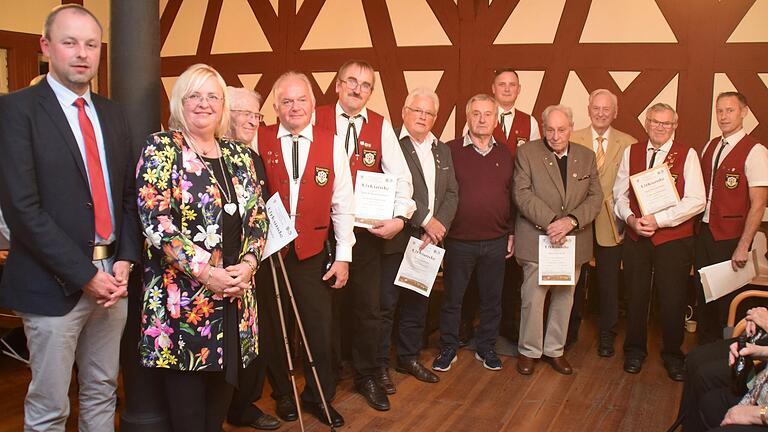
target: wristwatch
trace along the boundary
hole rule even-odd
[[[572,216],[569,215],[567,216],[570,222],[574,228],[577,228],[578,226],[578,221]]]
[[[409,219],[404,216],[400,215],[399,215],[395,218],[402,220],[406,226],[409,222]]]

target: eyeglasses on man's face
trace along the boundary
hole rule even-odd
[[[249,119],[253,118],[257,123],[262,121],[264,115],[260,113],[247,110],[232,109],[231,112],[244,116]]]
[[[648,119],[649,124],[651,128],[656,128],[660,127],[668,130],[673,128],[676,123],[674,122],[663,121],[659,121],[654,119]]]
[[[430,119],[432,119],[436,118],[436,113],[418,108],[406,107],[406,109],[420,117],[424,116]]]
[[[372,83],[364,82],[360,83],[356,78],[351,77],[344,79],[339,79],[339,81],[345,84],[350,90],[354,90],[359,88],[361,92],[367,93],[372,91],[373,87]]]

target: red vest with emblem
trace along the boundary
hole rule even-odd
[[[294,241],[295,251],[299,261],[311,257],[322,251],[331,224],[330,214],[333,186],[335,177],[333,159],[334,147],[333,149],[334,137],[330,131],[317,127],[313,127],[313,137],[303,174],[299,181],[300,183],[295,220],[295,226],[298,236]],[[277,137],[278,125],[271,126],[263,126],[258,129],[258,144],[259,152],[264,162],[267,178],[272,192],[279,192],[284,206],[290,213],[290,178],[286,168],[292,161],[284,157],[280,141]]]
[[[720,165],[715,172],[715,176],[712,182],[712,192],[709,213],[709,227],[713,237],[716,241],[739,238],[743,231],[748,211],[750,207],[749,188],[745,171],[745,163],[748,155],[754,146],[761,144],[750,136],[746,134],[731,150],[724,159],[719,160]],[[719,137],[712,140],[702,156],[702,170],[707,196],[710,192],[710,180],[712,176],[712,168],[715,149],[721,141]]]
[[[358,136],[358,140],[360,147],[358,152],[354,152],[349,160],[351,173],[353,181],[353,186],[356,179],[356,174],[358,170],[374,172],[383,172],[381,168],[381,150],[382,146],[381,139],[384,117],[373,111],[367,108],[367,121],[364,121]],[[335,105],[326,105],[315,108],[315,124],[320,127],[327,129],[344,138],[347,135],[345,130],[341,134],[336,129],[336,116]]]
[[[493,135],[497,142],[506,144],[509,149],[514,152],[516,151],[518,145],[530,140],[531,132],[531,116],[519,110],[515,109],[515,114],[510,129],[508,138],[504,136],[501,121],[497,126],[494,131]]]
[[[684,195],[685,182],[684,169],[689,147],[675,140],[672,145],[664,161],[669,165],[671,174],[675,179],[675,185],[680,198]],[[684,222],[674,227],[659,228],[650,239],[655,247],[670,241],[690,237],[694,234],[694,222],[696,218],[692,217]],[[631,145],[630,150],[629,166],[630,176],[646,170],[647,146],[641,142]],[[630,186],[629,199],[631,209],[638,219],[642,214],[632,187]],[[637,241],[639,237],[635,231],[630,228],[625,230],[631,239]]]

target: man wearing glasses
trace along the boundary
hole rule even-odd
[[[376,362],[381,319],[380,304],[380,284],[382,239],[390,239],[400,232],[415,210],[415,204],[411,197],[413,191],[410,172],[399,146],[398,140],[389,121],[366,107],[372,93],[375,82],[373,67],[365,61],[351,60],[342,65],[338,73],[335,88],[339,98],[335,106],[329,105],[318,107],[315,112],[315,125],[334,132],[343,142],[349,161],[353,184],[358,170],[391,174],[397,179],[394,213],[391,219],[381,221],[371,229],[355,228],[356,243],[353,252],[354,260],[350,268],[350,278],[347,287],[337,298],[340,302],[342,348],[349,345],[355,376],[355,384],[358,391],[372,408],[381,411],[389,410],[390,406],[386,391],[376,381],[375,377],[381,374]]]
[[[627,226],[623,255],[625,282],[628,293],[627,333],[624,345],[624,370],[629,373],[639,373],[647,353],[647,322],[652,280],[657,288],[662,325],[663,347],[661,354],[669,377],[676,381],[683,381],[685,376],[684,356],[682,352],[685,300],[685,293],[692,262],[694,238],[694,217],[704,210],[706,197],[698,155],[692,147],[673,139],[678,117],[673,107],[663,103],[658,103],[647,109],[645,124],[649,137],[647,144],[636,143],[625,150],[614,185],[615,213]],[[681,201],[673,206],[653,214],[642,215],[636,196],[630,185],[629,176],[667,163]]]

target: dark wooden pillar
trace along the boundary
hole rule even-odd
[[[121,104],[129,121],[133,151],[137,159],[143,142],[147,135],[160,130],[160,32],[158,0],[129,1],[121,0],[111,0],[110,25],[111,29],[110,42],[111,47],[110,64],[110,94],[112,99]],[[121,346],[121,363],[125,397],[120,408],[120,429],[124,432],[164,432],[170,429],[156,370],[140,367],[137,350],[140,331],[141,299],[141,266],[136,267],[129,284],[129,298],[128,319]]]

